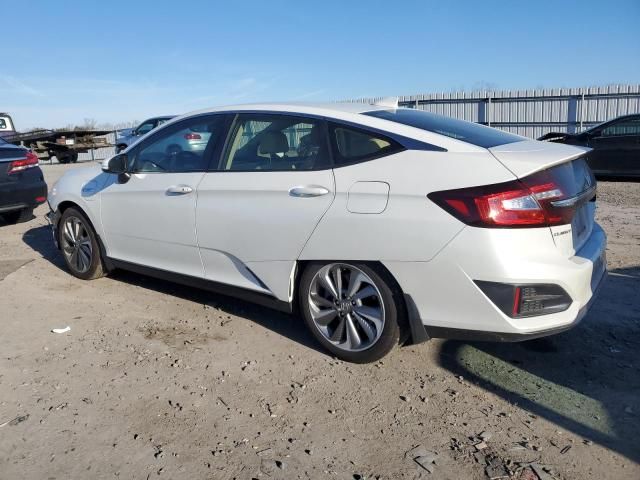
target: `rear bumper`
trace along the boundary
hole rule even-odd
[[[45,202],[47,194],[47,184],[42,180],[34,182],[27,182],[15,181],[0,184],[0,213],[21,210],[27,208],[33,208]]]
[[[443,327],[439,327],[423,326],[427,338],[438,338],[471,341],[504,342],[521,342],[558,334],[569,330],[578,325],[586,315],[594,302],[607,276],[606,269],[599,279],[596,288],[587,304],[580,309],[577,316],[571,323],[564,325],[534,332],[524,333],[512,333],[481,331],[467,330]]]
[[[554,334],[570,329],[582,320],[591,306],[606,275],[606,260],[604,256],[607,238],[599,225],[594,225],[592,233],[580,250],[570,257],[563,255],[547,229],[506,230],[466,228],[430,262],[384,262],[399,284],[412,307],[407,309],[413,316],[411,329],[416,330],[416,325],[424,325],[426,336],[440,338],[453,338],[469,340],[520,341]],[[572,303],[565,311],[523,318],[511,318],[504,313],[475,285],[474,280],[480,280],[516,284],[530,284],[543,283],[560,285],[571,297]]]

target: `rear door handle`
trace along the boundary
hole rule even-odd
[[[329,193],[328,189],[324,187],[315,185],[311,185],[307,186],[300,186],[292,187],[289,191],[290,196],[305,198],[316,197],[325,195]]]
[[[177,185],[169,187],[166,191],[167,195],[173,196],[189,194],[193,192],[193,188],[187,185]]]

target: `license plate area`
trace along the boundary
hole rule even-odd
[[[590,233],[592,222],[592,213],[588,203],[578,208],[572,220],[572,237],[574,249],[577,251],[582,245]]]

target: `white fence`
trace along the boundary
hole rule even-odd
[[[542,89],[510,91],[484,91],[423,94],[399,97],[399,106],[415,108],[495,127],[532,138],[537,138],[550,131],[577,132],[599,123],[625,114],[640,113],[640,85],[617,85],[601,87]],[[350,100],[357,102],[372,103],[380,98]]]

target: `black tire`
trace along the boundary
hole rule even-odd
[[[2,214],[7,224],[13,224],[24,223],[30,221],[33,217],[33,208],[25,208],[25,209],[9,212]]]
[[[68,268],[72,275],[84,280],[92,280],[104,276],[106,270],[102,259],[100,246],[95,232],[90,222],[84,214],[76,208],[70,207],[64,211],[60,219],[58,229],[58,239],[62,255]],[[87,240],[91,247],[89,258],[86,269],[80,266],[78,258],[81,249],[86,254],[86,245],[75,247],[79,242],[76,241],[72,247],[70,240],[66,237],[65,228],[67,222],[74,223],[78,221],[86,233],[86,235],[77,235],[83,240]],[[72,255],[75,249],[76,256]]]
[[[56,153],[56,158],[58,159],[58,163],[62,164],[66,164],[69,163],[69,156],[65,154],[61,153],[57,152],[59,153]]]
[[[388,354],[399,342],[401,335],[402,316],[404,311],[401,295],[397,290],[393,279],[385,272],[373,265],[356,262],[312,262],[307,265],[300,278],[298,292],[298,301],[299,309],[307,326],[319,343],[337,357],[346,361],[357,363],[367,363],[376,361]],[[318,273],[332,265],[347,269],[351,267],[361,271],[372,281],[379,295],[376,294],[376,302],[382,302],[384,323],[377,339],[367,348],[357,351],[352,351],[338,346],[327,338],[316,324],[312,315],[312,308],[310,299],[312,295],[312,284]],[[338,322],[342,321],[339,316],[331,322]],[[353,311],[357,311],[357,307],[353,307]]]
[[[79,154],[76,152],[72,152],[71,154],[70,152],[69,161],[72,163],[77,163],[78,158]]]

